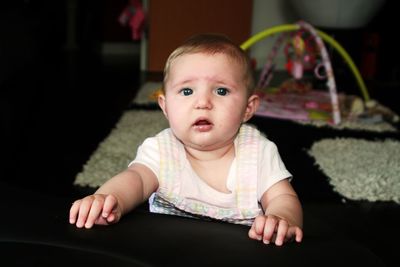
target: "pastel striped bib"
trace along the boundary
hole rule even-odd
[[[193,199],[189,199],[181,196],[180,193],[182,170],[184,163],[181,156],[183,146],[180,142],[173,134],[171,129],[166,129],[157,135],[157,139],[159,147],[160,157],[159,190],[150,198],[150,209],[152,212],[198,218],[200,217],[205,218],[221,220],[233,223],[250,225],[256,216],[262,212],[257,199],[257,170],[258,150],[260,138],[260,132],[256,129],[247,125],[242,125],[237,136],[235,151],[237,176],[236,177],[235,192],[236,202],[235,208],[227,208],[219,207]]]

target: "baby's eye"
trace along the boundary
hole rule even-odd
[[[193,94],[193,90],[189,88],[184,88],[180,90],[180,94],[185,95],[183,96],[187,96]]]
[[[217,88],[216,91],[217,94],[223,96],[227,95],[229,92],[230,91],[226,88],[224,88],[220,87],[222,88]]]

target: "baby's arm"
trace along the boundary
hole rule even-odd
[[[76,224],[77,227],[91,228],[94,224],[106,225],[112,223],[118,222],[122,215],[127,213],[150,197],[151,194],[157,190],[158,186],[158,181],[156,176],[150,169],[143,165],[139,164],[133,164],[122,172],[113,177],[100,187],[94,194],[79,200],[75,201],[70,210],[70,214],[69,219],[71,224]]]
[[[276,183],[263,194],[261,201],[262,206],[265,211],[265,215],[257,216],[249,232],[249,237],[253,239],[262,240],[266,244],[273,242],[277,245],[281,245],[285,242],[294,238],[297,242],[301,242],[303,236],[302,227],[303,220],[302,215],[302,208],[297,195],[287,179],[285,179]]]

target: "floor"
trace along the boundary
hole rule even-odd
[[[15,147],[7,147],[16,160],[6,167],[7,178],[2,180],[14,189],[8,193],[12,196],[21,188],[43,194],[73,198],[84,193],[85,189],[77,188],[72,185],[74,178],[100,141],[105,138],[117,121],[122,112],[134,96],[142,80],[158,76],[146,75],[139,71],[139,57],[89,57],[69,52],[63,59],[61,64],[45,68],[48,72],[45,79],[34,82],[21,81],[15,84],[19,86],[29,86],[35,90],[21,89],[28,96],[23,98],[23,105],[27,106],[24,113],[14,115],[24,120],[24,125],[16,125],[22,141]],[[398,205],[381,203],[358,203],[354,202],[342,203],[339,196],[325,192],[321,186],[320,199],[304,198],[304,207],[306,214],[323,219],[335,231],[347,234],[369,248],[386,261],[388,265],[396,265],[395,248],[388,242],[399,240],[398,227],[400,223],[398,216],[400,210]],[[395,99],[390,93],[394,89],[388,88],[378,94],[381,100],[398,110]],[[306,196],[309,192],[303,188],[302,194]]]

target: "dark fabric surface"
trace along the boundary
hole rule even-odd
[[[68,211],[71,199],[57,198],[25,192],[25,194],[7,203],[1,201],[0,207],[2,211],[2,225],[0,229],[0,248],[3,266],[81,266],[85,264],[105,266],[109,264],[113,266],[163,266],[167,265],[178,266],[206,266],[210,265],[223,266],[286,266],[293,265],[316,266],[347,266],[351,264],[358,266],[383,266],[383,260],[368,248],[344,234],[338,232],[333,224],[323,219],[323,209],[328,208],[332,213],[341,210],[340,205],[328,205],[324,207],[305,205],[305,237],[301,244],[291,243],[282,247],[268,246],[247,237],[248,227],[217,222],[210,222],[167,215],[152,214],[142,209],[138,209],[124,217],[119,223],[112,226],[95,227],[90,230],[78,229],[68,224]]]

